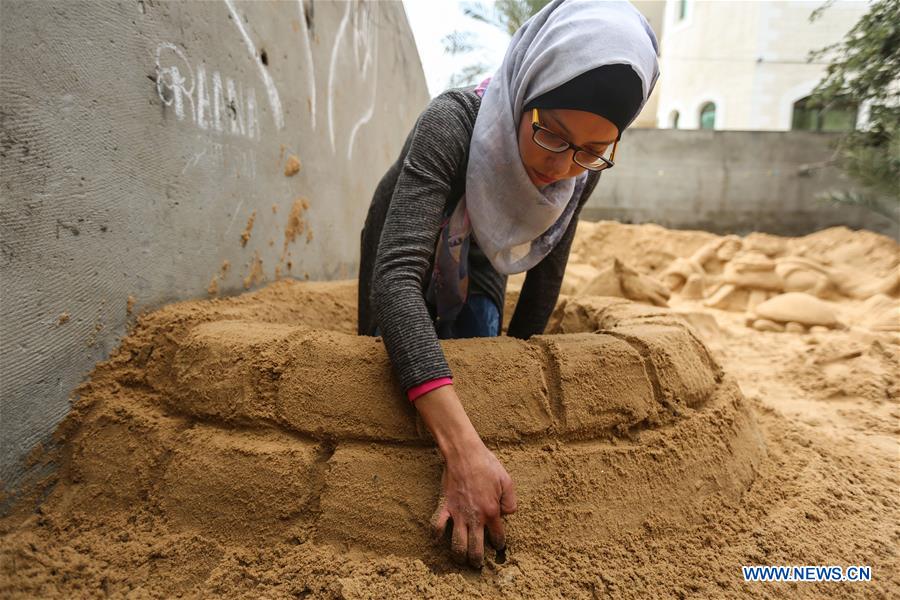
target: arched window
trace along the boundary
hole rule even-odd
[[[716,107],[713,102],[707,102],[701,106],[699,117],[700,129],[715,129],[715,123]]]
[[[794,102],[791,129],[824,132],[836,132],[851,131],[855,129],[857,118],[857,106],[850,101],[839,101],[835,102],[825,110],[811,105],[809,96]]]
[[[670,125],[672,129],[678,129],[680,115],[679,111],[675,110],[670,113]]]

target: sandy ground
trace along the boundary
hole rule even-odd
[[[437,497],[441,464],[428,435],[396,385],[380,339],[355,337],[355,283],[283,281],[238,297],[179,303],[140,317],[111,359],[97,365],[52,447],[33,456],[59,469],[0,522],[0,594],[4,597],[82,597],[399,598],[898,597],[900,309],[896,281],[900,249],[891,239],[837,228],[794,240],[756,234],[742,238],[606,223],[581,223],[561,298],[546,334],[525,342],[508,338],[443,342],[461,397],[477,428],[516,480],[521,510],[507,519],[509,548],[503,564],[490,555],[482,572],[452,565],[445,545],[429,544],[426,527]],[[740,565],[816,565],[871,565],[873,581],[862,583],[744,583]],[[511,279],[506,313],[509,319],[521,279]]]

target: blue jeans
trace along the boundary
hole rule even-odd
[[[437,324],[437,331],[439,339],[453,339],[479,337],[494,337],[499,335],[500,327],[500,317],[498,308],[488,296],[481,294],[470,294],[455,321]]]
[[[500,334],[500,315],[498,307],[486,294],[470,294],[455,321],[439,323],[436,328],[439,339],[453,339],[479,337],[494,337]],[[380,328],[376,326],[375,336],[381,336]]]

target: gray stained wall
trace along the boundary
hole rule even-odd
[[[78,2],[4,1],[0,7],[0,195],[0,294],[0,445],[0,476],[7,491],[22,481],[24,457],[40,442],[44,442],[70,408],[69,393],[116,346],[136,313],[177,300],[236,293],[282,276],[321,279],[355,276],[360,231],[374,186],[396,156],[412,124],[428,100],[424,76],[402,6],[399,2],[248,1],[184,2]],[[297,155],[302,166],[294,176],[284,175],[289,155]]]
[[[782,132],[632,129],[626,132],[618,149],[615,167],[604,174],[592,197],[585,206],[581,217],[592,220],[609,219],[633,223],[651,222],[678,229],[701,229],[719,233],[744,233],[759,231],[785,235],[801,235],[834,225],[868,229],[898,238],[897,223],[861,207],[849,207],[815,199],[827,190],[854,189],[855,185],[836,168],[825,164],[834,153],[830,145],[837,135],[796,131]]]

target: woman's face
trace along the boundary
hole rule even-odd
[[[618,134],[618,129],[613,123],[598,115],[589,112],[565,109],[539,109],[540,124],[568,142],[604,156],[607,149],[614,141]],[[528,110],[520,119],[518,142],[520,155],[527,174],[535,187],[542,188],[558,180],[577,176],[585,170],[573,161],[573,152],[571,148],[564,152],[555,153],[545,149],[535,143],[532,138],[532,113]]]

